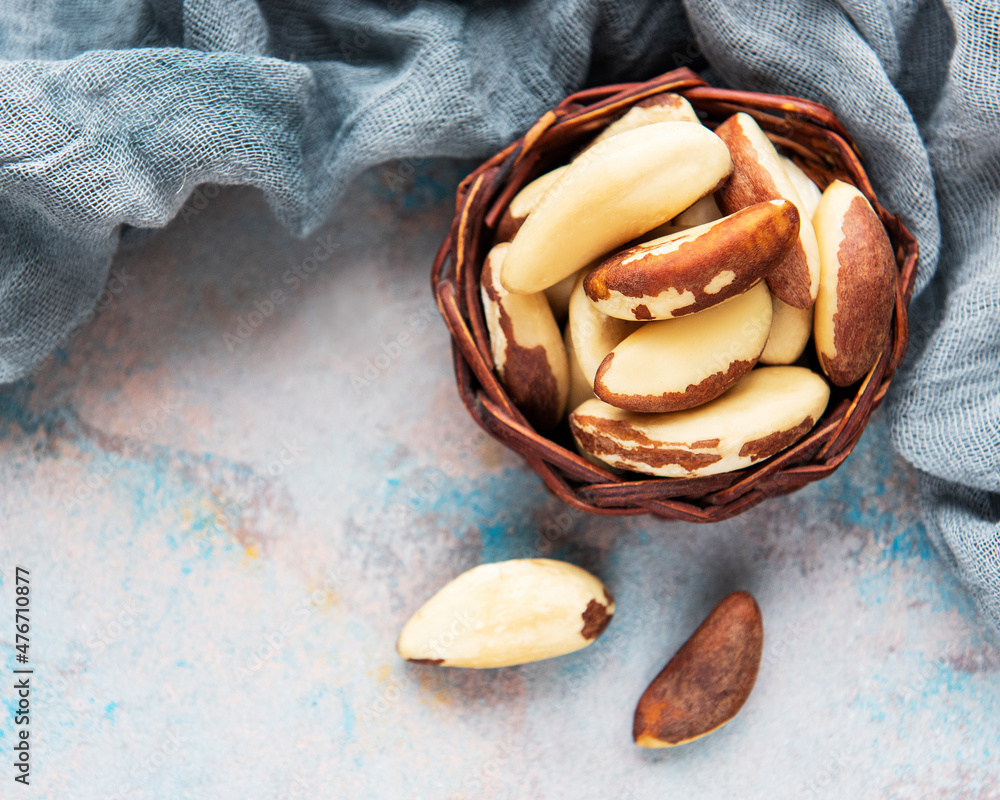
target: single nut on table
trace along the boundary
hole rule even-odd
[[[609,138],[577,157],[545,193],[513,239],[501,271],[502,284],[511,292],[530,293],[541,291],[639,235],[672,218],[706,194],[715,190],[729,174],[733,166],[725,144],[705,127],[684,122],[657,122]]]
[[[592,389],[597,371],[601,364],[614,347],[641,327],[643,323],[618,319],[608,316],[601,311],[589,300],[584,289],[585,270],[578,277],[570,299],[568,326],[578,361],[586,381]]]
[[[796,163],[786,156],[779,155],[779,159],[785,170],[788,177],[796,189],[802,202],[807,219],[811,220],[820,200],[821,190],[816,184]]]
[[[399,655],[411,662],[456,667],[487,668],[517,665],[571,653],[592,643],[606,628],[615,612],[613,598],[601,581],[590,573],[570,563],[546,559],[523,559],[480,565],[463,573],[442,588],[422,606],[404,626],[396,643]]]
[[[556,181],[565,170],[567,166],[560,166],[538,177],[523,187],[511,201],[501,218],[497,226],[495,243],[507,242],[511,241],[527,217],[536,206],[550,186]]]
[[[594,391],[599,398],[619,408],[648,413],[676,411],[694,407],[718,397],[752,369],[764,348],[770,328],[772,311],[770,296],[765,283],[761,281],[748,291],[703,311],[675,319],[650,322],[621,342],[606,357],[596,373]]]
[[[750,593],[742,591],[730,594],[721,601],[651,683],[639,700],[634,717],[633,736],[635,743],[645,748],[663,748],[686,743],[710,733],[733,719],[745,704],[756,682],[763,653],[763,626],[760,608]]]
[[[815,310],[814,339],[821,366],[832,382],[839,386],[847,386],[861,379],[875,363],[887,340],[895,301],[896,264],[892,248],[884,227],[865,197],[854,186],[835,180],[824,192],[814,217],[822,261],[822,277]]]
[[[754,369],[732,388],[716,399],[692,409],[658,414],[646,414],[626,411],[597,400],[589,400],[573,411],[569,418],[572,435],[582,449],[611,466],[654,476],[688,478],[737,470],[769,458],[803,438],[821,417],[829,400],[829,386],[822,377],[803,367],[779,366]]]
[[[812,334],[813,324],[813,307],[799,309],[785,303],[772,294],[772,316],[771,327],[767,342],[759,360],[760,365],[789,365],[797,361],[804,351]]]
[[[623,116],[604,129],[586,149],[621,133],[654,123],[673,121],[691,122],[700,124],[700,120],[690,103],[682,96],[672,93],[661,93],[638,102]]]
[[[797,240],[800,218],[796,206],[788,200],[775,200],[753,205],[726,217],[664,237],[651,240],[618,252],[604,260],[587,276],[584,285],[587,295],[603,313],[623,319],[654,320],[673,318],[701,311],[747,291],[784,258]]]
[[[499,267],[510,244],[503,243],[494,247],[486,257],[481,274],[481,293],[493,357],[499,379],[506,389],[512,401],[538,430],[550,430],[562,419],[569,389],[569,365],[561,334],[544,293],[529,295],[514,295],[503,289],[498,278]]]
[[[811,217],[786,171],[773,145],[751,116],[741,112],[728,119],[716,129],[716,133],[728,145],[734,164],[734,170],[730,179],[716,192],[716,200],[724,214],[730,214],[755,203],[782,198],[792,201],[798,209],[802,223],[799,228],[799,240],[782,262],[769,273],[767,280],[772,293],[788,304],[800,308],[806,308],[812,304],[818,292],[820,271],[819,252],[813,228],[806,223]]]

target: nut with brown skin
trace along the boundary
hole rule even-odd
[[[788,304],[800,308],[807,308],[814,302],[819,286],[820,265],[818,247],[815,234],[811,226],[805,223],[811,218],[773,145],[751,116],[741,112],[728,119],[716,129],[716,133],[728,146],[735,168],[730,178],[716,193],[716,199],[721,210],[728,215],[753,204],[774,199],[786,199],[796,204],[802,223],[799,228],[799,239],[782,261],[769,274],[767,280],[772,293]]]
[[[763,626],[760,608],[752,596],[744,590],[730,594],[721,601],[651,683],[637,703],[632,736],[637,745],[648,748],[664,748],[686,743],[710,733],[733,719],[746,702],[755,684],[763,653]]]
[[[489,668],[522,664],[566,654],[586,647],[598,638],[610,622],[615,610],[613,598],[599,579],[575,565],[550,559],[520,559],[478,566],[463,573],[447,584],[425,603],[404,626],[396,643],[399,655],[413,663],[472,668]]]
[[[733,387],[717,398],[692,409],[656,414],[625,411],[596,399],[585,401],[569,415],[570,430],[579,448],[611,466],[654,476],[684,478],[729,472],[763,461],[803,438],[820,418],[828,404],[830,389],[822,377],[803,367],[779,366],[754,369]]]
[[[512,295],[503,288],[498,279],[499,266],[510,245],[504,242],[492,249],[485,260],[481,275],[481,293],[496,371],[511,399],[533,425],[540,430],[550,430],[562,419],[569,390],[569,362],[559,329],[544,293],[529,295]]]
[[[815,309],[814,334],[816,349],[823,370],[835,385],[847,386],[863,378],[875,363],[887,339],[895,301],[896,262],[884,227],[865,197],[854,186],[836,180],[824,191],[814,218],[822,262],[822,277]]]
[[[755,204],[728,216],[622,250],[603,260],[586,278],[585,287],[588,296],[603,313],[622,319],[639,320],[669,319],[702,311],[747,291],[783,259],[797,240],[800,218],[796,206],[789,201],[782,199]]]

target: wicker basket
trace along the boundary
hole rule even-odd
[[[907,311],[916,272],[917,244],[911,233],[878,203],[851,138],[826,107],[802,99],[711,88],[689,69],[679,69],[644,83],[600,87],[575,93],[546,114],[521,138],[491,158],[461,182],[457,194],[455,218],[433,265],[432,285],[441,312],[452,334],[454,361],[459,391],[468,411],[490,434],[524,456],[553,492],[574,508],[605,515],[653,514],[670,519],[706,522],[727,519],[752,507],[769,496],[785,494],[830,474],[844,461],[857,442],[873,410],[881,403],[895,370],[905,354],[908,340]],[[647,478],[629,473],[623,476],[598,467],[576,454],[566,425],[548,438],[537,433],[509,399],[496,376],[479,296],[480,269],[492,242],[495,226],[514,195],[533,178],[565,161],[586,142],[636,102],[666,90],[683,95],[711,127],[742,110],[754,117],[771,140],[823,187],[838,177],[852,183],[867,197],[885,225],[896,254],[899,271],[895,308],[888,342],[871,372],[855,387],[833,390],[827,411],[805,439],[768,460],[736,472],[693,478]]]

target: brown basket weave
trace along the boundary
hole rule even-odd
[[[918,245],[910,232],[877,201],[851,138],[826,107],[803,99],[712,88],[688,69],[679,69],[644,83],[608,86],[576,92],[543,116],[523,137],[495,155],[464,179],[458,188],[455,219],[434,261],[431,281],[439,308],[453,336],[453,353],[459,392],[470,413],[490,434],[523,455],[553,492],[573,507],[597,514],[630,515],[649,513],[670,519],[704,522],[724,520],[751,508],[769,496],[785,494],[832,473],[844,461],[857,442],[873,410],[881,403],[895,370],[905,355],[908,339],[907,312],[916,273]],[[833,390],[828,410],[805,439],[763,463],[734,472],[695,478],[647,478],[630,474],[623,477],[590,463],[575,452],[567,429],[549,439],[538,434],[509,399],[496,376],[479,296],[480,269],[493,240],[495,226],[514,195],[532,179],[565,161],[586,142],[636,102],[667,90],[684,96],[712,128],[734,113],[745,112],[754,117],[769,138],[823,187],[838,177],[853,184],[867,197],[883,222],[895,250],[899,273],[895,308],[888,342],[874,367],[856,389]]]

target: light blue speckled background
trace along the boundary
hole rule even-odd
[[[428,292],[428,266],[448,222],[462,165],[427,161],[411,178],[409,165],[391,165],[362,176],[330,224],[306,242],[285,235],[255,192],[208,190],[166,231],[117,259],[118,279],[99,313],[33,380],[0,391],[0,692],[0,796],[84,800],[112,798],[543,798],[1000,797],[1000,655],[981,635],[974,608],[932,549],[917,518],[914,475],[890,453],[884,422],[878,413],[854,455],[827,481],[715,526],[587,517],[561,507],[520,459],[480,433],[457,400],[446,333]],[[567,559],[599,574],[616,595],[618,613],[604,637],[583,652],[523,667],[479,672],[405,665],[393,652],[396,634],[409,615],[443,582],[479,562],[541,555]],[[644,752],[630,743],[633,706],[644,688],[717,600],[737,587],[753,591],[765,613],[766,653],[756,688],[739,717],[714,735],[674,751]],[[33,763],[31,788],[12,783],[13,565],[32,572]],[[276,289],[284,299],[255,327],[239,327]]]

